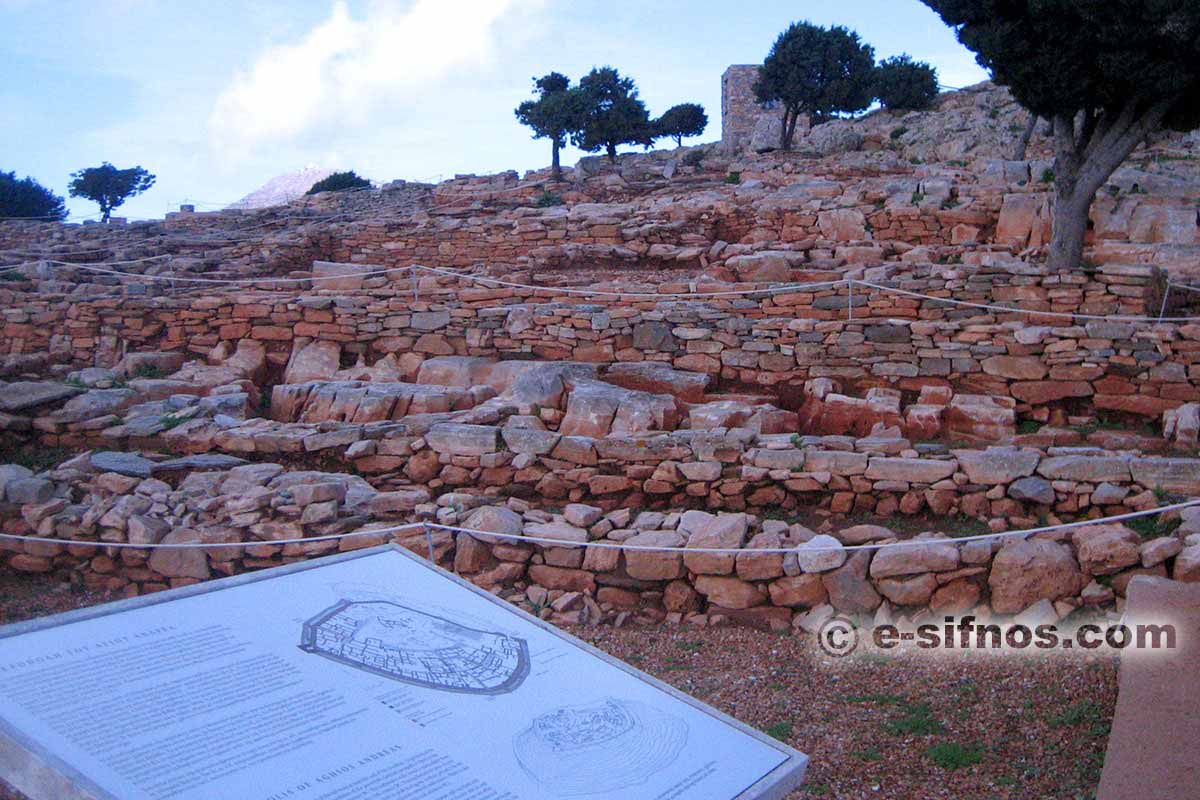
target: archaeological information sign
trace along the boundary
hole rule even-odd
[[[383,547],[205,584],[0,629],[0,774],[35,799],[90,798],[114,800],[500,800],[568,798],[637,800],[779,798],[801,781],[808,758],[397,548]]]

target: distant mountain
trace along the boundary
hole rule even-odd
[[[257,209],[286,204],[302,196],[317,182],[333,174],[336,170],[319,168],[314,165],[310,165],[299,171],[274,177],[261,187],[229,206],[230,209]]]

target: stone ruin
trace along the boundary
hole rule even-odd
[[[1016,112],[1004,92],[978,86],[919,116],[838,123],[796,154],[731,153],[714,146],[582,162],[555,186],[546,172],[459,177],[436,186],[396,183],[375,192],[323,195],[269,210],[171,214],[161,222],[103,226],[0,224],[0,249],[16,268],[0,274],[0,428],[14,456],[57,448],[55,463],[0,465],[1,531],[49,541],[0,540],[0,569],[54,574],[93,588],[131,595],[393,540],[556,622],[734,622],[774,629],[811,628],[835,612],[913,617],[980,607],[988,614],[1066,615],[1081,607],[1120,609],[1128,582],[1139,573],[1200,581],[1200,515],[1194,507],[1140,524],[1098,523],[1027,537],[957,541],[960,536],[1101,519],[1200,496],[1200,294],[1195,292],[1197,182],[1186,137],[1160,140],[1119,171],[1096,205],[1087,270],[1056,273],[1038,262],[1050,222],[1041,162],[1003,160]],[[907,539],[923,543],[894,549],[845,549]],[[198,543],[195,549],[110,548],[162,543]],[[403,529],[422,521],[480,532]],[[561,195],[564,206],[537,206],[547,188]],[[620,544],[685,550],[620,550]]]

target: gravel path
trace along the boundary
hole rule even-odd
[[[812,759],[805,787],[789,796],[789,800],[818,797],[914,800],[929,798],[1092,798],[1097,784],[1116,697],[1116,661],[1108,657],[1037,657],[864,656],[833,662],[815,655],[806,636],[771,634],[736,628],[614,628],[572,629],[573,634],[745,722],[778,737],[808,754]],[[0,624],[104,602],[104,596],[75,592],[50,579],[0,574]],[[0,800],[25,800],[1,786]]]

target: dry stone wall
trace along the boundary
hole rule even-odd
[[[724,619],[769,629],[814,628],[833,613],[915,617],[932,613],[1033,614],[1044,622],[1086,607],[1120,607],[1129,580],[1140,573],[1200,581],[1200,515],[1185,509],[1175,533],[1145,540],[1121,524],[1097,524],[1023,539],[959,542],[938,533],[920,534],[910,546],[855,549],[898,541],[894,531],[877,525],[855,525],[818,533],[802,524],[743,513],[641,511],[570,502],[558,510],[537,509],[515,498],[503,503],[476,495],[445,493],[434,504],[425,490],[377,491],[358,476],[289,470],[277,463],[238,464],[236,459],[146,459],[128,453],[95,453],[39,475],[11,465],[0,467],[0,518],[6,533],[72,541],[0,542],[0,565],[21,572],[58,572],[85,586],[132,595],[394,541],[555,622],[685,621],[714,624]],[[413,517],[477,532],[393,528]],[[681,551],[621,550],[619,546],[685,548]],[[155,544],[199,545],[193,548],[150,549]],[[733,553],[702,553],[703,548],[733,548]],[[292,541],[353,533],[352,538]],[[964,465],[969,472],[982,468],[978,460]],[[997,453],[988,470],[1002,464]]]
[[[843,287],[700,300],[567,295],[548,289],[487,288],[445,277],[422,277],[414,301],[407,274],[353,280],[356,292],[344,296],[331,291],[300,295],[238,293],[190,298],[120,299],[70,303],[34,299],[3,310],[3,356],[50,352],[81,366],[110,366],[127,351],[174,350],[203,355],[221,342],[258,341],[266,347],[271,368],[281,371],[295,345],[316,339],[340,343],[347,358],[360,356],[370,363],[389,354],[493,356],[602,363],[660,361],[688,371],[706,373],[727,384],[797,391],[808,379],[828,378],[857,395],[876,385],[916,392],[928,385],[946,385],[958,392],[1015,398],[1023,414],[1062,405],[1113,410],[1159,419],[1165,411],[1197,400],[1200,386],[1200,325],[1193,323],[1128,323],[1104,318],[1147,314],[1158,289],[1156,271],[1147,267],[1105,266],[1093,273],[1044,274],[1020,264],[977,264],[860,272],[865,279],[926,297]],[[1086,314],[1100,319],[1076,320],[1038,317],[939,303],[937,297],[1033,310]],[[663,284],[659,291],[688,291],[688,284]]]

